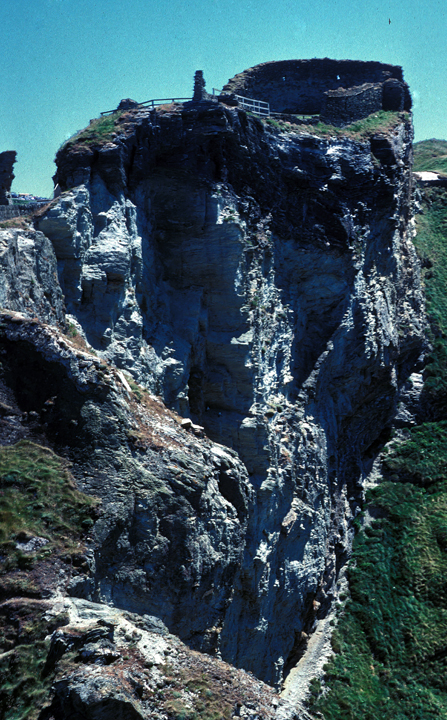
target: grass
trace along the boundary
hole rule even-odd
[[[69,324],[64,333],[70,341],[71,345],[80,350],[96,357],[98,356],[96,350],[91,346],[88,343],[82,335],[78,331],[76,327],[73,323],[69,323]],[[101,364],[105,364],[105,361],[101,360]]]
[[[15,229],[28,230],[32,229],[30,223],[31,225],[31,216],[27,215],[25,216],[20,216],[8,219],[0,222],[0,229]]]
[[[423,213],[417,216],[417,235],[415,243],[423,265],[423,275],[427,304],[427,310],[431,328],[430,337],[433,348],[425,374],[424,399],[430,418],[434,420],[447,416],[447,250],[447,189],[440,187],[422,189]],[[440,147],[445,149],[447,143]]]
[[[124,131],[124,124],[131,121],[132,115],[132,111],[126,110],[120,110],[107,115],[91,120],[87,127],[77,132],[62,144],[58,151],[65,150],[71,146],[97,146],[113,140],[115,135]],[[161,115],[166,113],[170,114],[177,111],[182,108],[182,103],[169,103],[156,107],[156,112]]]
[[[385,475],[399,482],[403,480],[426,487],[441,482],[447,482],[447,420],[442,420],[438,422],[428,422],[411,429],[409,440],[402,444],[390,444],[384,463],[384,469]]]
[[[447,485],[445,481],[426,489],[405,482],[384,482],[369,493],[367,507],[382,510],[384,517],[358,533],[354,546],[354,560],[349,575],[351,595],[333,638],[334,658],[328,663],[324,682],[326,694],[319,694],[320,688],[316,685],[310,705],[314,713],[317,709],[326,720],[426,720],[447,717]]]
[[[429,171],[447,174],[447,141],[443,140],[430,139],[422,141],[416,144],[414,148],[414,171]]]
[[[69,473],[67,464],[50,450],[28,441],[21,441],[15,445],[0,448],[0,575],[15,568],[28,569],[36,560],[48,556],[56,551],[74,547],[81,533],[86,531],[92,526],[92,516],[97,505],[97,500],[82,493],[76,489]],[[17,541],[25,542],[29,537],[37,536],[47,539],[48,543],[35,553],[27,554],[16,548]]]
[[[298,124],[272,118],[268,118],[262,122],[269,126],[284,132],[291,132],[311,134],[323,137],[347,137],[358,140],[363,140],[379,132],[388,133],[399,124],[408,120],[408,113],[403,112],[379,111],[343,127],[338,127],[319,121],[316,125]]]
[[[61,149],[71,145],[100,145],[112,139],[112,134],[119,131],[120,119],[126,111],[116,111],[114,113],[91,120],[88,126],[84,129],[78,132],[68,139],[61,147]]]
[[[47,636],[58,627],[66,624],[69,619],[67,614],[62,613],[50,621],[46,620],[42,612],[42,607],[38,602],[22,604],[16,600],[12,608],[2,608],[0,614],[0,642],[3,650],[9,644],[13,646],[0,654],[0,717],[5,720],[34,720],[48,701],[51,685],[54,679],[53,674],[44,672],[50,641]],[[9,637],[11,624],[20,628],[20,639],[17,644]]]
[[[66,623],[66,617],[50,623],[45,619],[39,601],[28,598],[41,596],[38,584],[39,573],[44,573],[44,563],[60,557],[65,559],[78,555],[80,540],[92,527],[97,500],[78,491],[73,482],[66,462],[50,450],[28,441],[21,441],[15,445],[0,447],[0,593],[3,599],[8,596],[15,598],[11,602],[0,606],[0,717],[6,720],[35,720],[47,699],[53,678],[42,675],[50,643],[46,638],[57,626]],[[47,543],[35,552],[28,553],[17,547],[17,543],[24,543],[36,536],[46,539]],[[34,569],[33,578],[27,573]]]
[[[422,422],[412,429],[405,442],[390,443],[383,465],[384,481],[367,494],[366,508],[377,511],[380,518],[358,531],[354,544],[353,557],[349,572],[350,595],[333,637],[334,656],[327,665],[323,682],[313,681],[309,705],[313,713],[320,713],[325,720],[420,720],[447,719],[447,194],[444,188],[423,189],[423,214],[417,216],[417,235],[415,243],[424,267],[423,274],[433,347],[425,373]],[[442,170],[446,158],[447,141],[425,141],[415,146],[416,170]]]
[[[227,692],[225,687],[213,682],[211,677],[197,669],[181,670],[178,674],[170,676],[170,683],[165,690],[166,694],[163,703],[163,707],[170,719],[175,720],[230,720],[233,713],[233,703]],[[169,672],[169,668],[165,669]]]
[[[42,678],[42,672],[44,668],[50,642],[40,637],[30,644],[21,644],[10,654],[0,655],[0,716],[6,720],[34,720],[48,699],[49,693],[53,677]]]

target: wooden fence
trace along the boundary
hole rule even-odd
[[[232,95],[238,100],[238,106],[245,110],[262,117],[270,117],[270,108],[269,103],[262,101],[252,99],[237,95]],[[138,107],[149,107],[153,108],[160,105],[166,104],[187,102],[193,99],[189,97],[187,98],[174,98],[152,99],[138,104]],[[217,96],[222,92],[213,88],[213,93],[212,97],[217,101]],[[117,111],[116,109],[112,110],[101,112],[101,116],[112,114]]]
[[[187,102],[192,100],[191,96],[186,98],[173,98],[153,99],[139,103],[138,102],[138,107],[151,107],[153,108],[160,105],[175,103]],[[101,116],[112,114],[117,111],[115,109],[107,111],[101,112]]]

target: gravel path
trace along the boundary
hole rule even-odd
[[[330,641],[333,629],[329,623],[335,614],[331,613],[324,619],[319,621],[315,630],[312,634],[306,652],[297,665],[287,676],[281,696],[283,702],[278,708],[276,714],[277,720],[289,720],[294,717],[298,720],[314,720],[313,716],[305,709],[304,703],[307,697],[310,680],[323,674],[323,667],[328,660],[332,653]]]

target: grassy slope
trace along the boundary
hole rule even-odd
[[[120,131],[120,120],[124,112],[120,111],[115,111],[114,113],[91,120],[87,127],[77,132],[65,142],[63,144],[60,149],[73,145],[100,145],[112,139],[112,133],[116,133]]]
[[[324,137],[350,137],[358,140],[362,140],[379,131],[389,131],[402,122],[408,120],[408,113],[402,112],[378,111],[363,119],[354,122],[342,128],[320,122],[311,126],[270,118],[263,121],[267,125],[283,132],[302,132],[314,134]],[[123,131],[127,123],[132,122],[132,112],[120,111],[113,112],[115,113],[91,120],[89,125],[75,134],[61,145],[60,151],[70,146],[98,146],[110,141],[118,134]],[[177,111],[182,105],[174,105],[158,106],[156,109],[158,113]]]
[[[447,141],[433,139],[423,141],[417,144],[415,148],[415,158],[414,171],[432,171],[447,174]]]
[[[314,125],[303,125],[298,122],[289,122],[271,117],[263,121],[265,125],[275,128],[283,132],[293,132],[311,134],[329,138],[332,137],[347,137],[357,140],[364,140],[378,132],[388,132],[401,123],[408,120],[408,113],[404,112],[379,111],[364,118],[342,127],[327,124],[321,121]]]
[[[0,606],[0,717],[5,720],[34,720],[47,700],[53,677],[42,675],[50,642],[45,638],[58,625],[67,621],[63,617],[50,624],[44,617],[39,601],[42,596],[41,580],[45,584],[45,574],[48,570],[48,563],[57,563],[59,557],[70,564],[80,551],[82,536],[94,524],[91,516],[98,501],[77,491],[72,481],[65,461],[48,449],[27,441],[22,441],[14,445],[0,448],[0,600],[14,598]],[[37,536],[48,542],[35,552],[23,552],[17,545]]]
[[[425,422],[414,428],[405,444],[390,446],[384,465],[385,481],[368,494],[367,507],[381,509],[383,517],[357,533],[350,573],[351,594],[333,637],[335,654],[327,666],[323,686],[314,680],[310,705],[314,714],[321,713],[326,720],[428,720],[447,717],[447,365],[447,189],[434,188],[423,191],[423,214],[418,216],[417,250],[423,260],[428,312],[431,325],[433,350],[427,370],[424,397]],[[415,146],[415,170],[447,170],[447,141],[425,141]]]

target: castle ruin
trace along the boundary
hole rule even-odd
[[[404,80],[401,67],[373,61],[334,60],[325,58],[324,59],[294,60],[266,62],[248,69],[234,76],[224,87],[222,93],[228,95],[235,94],[269,103],[271,112],[276,113],[307,115],[320,115],[323,120],[329,123],[341,126],[362,118],[380,110],[402,111],[411,109],[411,98],[408,86]]]

